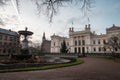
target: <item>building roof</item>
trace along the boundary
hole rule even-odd
[[[18,34],[18,33],[14,31],[9,30],[11,29],[8,30],[0,28],[0,33],[7,34],[15,36],[19,35]]]
[[[109,31],[113,30],[117,30],[120,29],[120,27],[115,25],[116,24],[112,24],[114,25],[106,30],[111,30]]]

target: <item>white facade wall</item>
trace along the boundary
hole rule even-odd
[[[120,32],[120,28],[115,30],[113,26],[112,28],[114,29],[108,28],[110,29],[106,29],[106,34],[104,34],[98,35],[92,32],[91,33],[90,26],[89,24],[88,27],[86,25],[85,30],[81,31],[77,31],[75,32],[73,28],[70,28],[69,33],[69,38],[62,37],[55,35],[51,36],[51,53],[60,53],[61,44],[65,38],[65,40],[67,45],[67,47],[69,51],[67,52],[72,53],[99,53],[110,52],[110,50],[106,49],[104,51],[105,46],[104,42],[107,42],[108,38],[114,34],[118,34],[116,33]]]

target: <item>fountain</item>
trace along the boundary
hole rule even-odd
[[[21,35],[25,37],[24,38],[22,41],[22,45],[20,54],[14,55],[12,55],[12,58],[19,60],[22,60],[29,59],[33,56],[30,54],[29,46],[28,45],[28,41],[27,37],[32,35],[34,33],[30,31],[27,31],[28,28],[26,26],[25,30],[22,30],[18,31],[18,32],[21,38]]]
[[[28,28],[26,26],[25,30],[21,30],[17,32],[21,35],[19,36],[23,35],[24,36],[24,40],[22,42],[22,54],[29,54],[29,50],[27,37],[33,34],[33,32],[29,31],[27,31]]]

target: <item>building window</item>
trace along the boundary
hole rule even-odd
[[[14,40],[13,39],[12,35],[11,37],[10,35],[10,41]]]
[[[100,44],[100,40],[98,40],[98,44]]]
[[[9,43],[9,46],[12,46],[12,43]]]
[[[104,46],[103,50],[106,51],[106,48]]]
[[[16,43],[14,43],[14,46],[16,46]]]
[[[80,54],[81,52],[81,48],[79,46],[78,51]]]
[[[55,43],[54,41],[54,45],[55,47]]]
[[[75,45],[77,45],[77,41],[75,41]]]
[[[73,38],[76,39],[76,37]]]
[[[4,48],[3,53],[6,53],[6,50]]]
[[[101,51],[101,47],[99,47],[99,53]]]
[[[106,42],[106,40],[103,40],[103,44],[107,43]]]
[[[2,46],[2,42],[0,42],[0,46]]]
[[[95,40],[93,40],[93,44],[96,44]]]
[[[2,40],[2,35],[0,35],[0,40]]]
[[[9,36],[5,35],[4,38],[4,40],[7,40],[7,37]]]
[[[7,46],[7,44],[8,43],[4,42],[4,46]]]
[[[82,45],[85,45],[85,40],[82,40]]]
[[[16,37],[14,37],[14,41],[16,41]]]
[[[79,40],[79,45],[81,45],[81,40]]]
[[[96,51],[96,48],[92,49],[95,51]]]
[[[118,51],[117,47],[116,49],[115,47],[115,51]]]
[[[75,48],[75,53],[77,53],[77,48]]]

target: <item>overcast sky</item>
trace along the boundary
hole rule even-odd
[[[92,8],[89,14],[90,15],[84,16],[83,14],[78,7],[79,6],[74,6],[64,7],[60,8],[59,12],[55,17],[54,15],[53,22],[50,24],[48,20],[48,19],[45,15],[41,14],[42,15],[37,15],[37,11],[35,7],[35,4],[34,6],[32,2],[31,4],[31,0],[20,0],[20,13],[19,15],[16,9],[16,5],[14,3],[10,2],[9,2],[7,6],[1,7],[0,6],[0,25],[1,28],[10,29],[16,31],[22,30],[26,28],[24,27],[28,27],[28,30],[33,31],[34,33],[31,40],[34,41],[41,41],[43,33],[44,31],[46,34],[46,38],[50,39],[50,36],[54,34],[54,33],[58,35],[64,36],[68,36],[69,27],[74,27],[76,31],[83,30],[85,24],[88,24],[88,16],[90,21],[91,26],[91,30],[94,31],[99,34],[101,33],[105,33],[105,29],[110,27],[114,24],[118,26],[120,26],[120,0],[95,0],[94,7],[95,8]],[[3,23],[1,23],[1,22],[5,22]],[[72,24],[73,21],[73,26]]]

